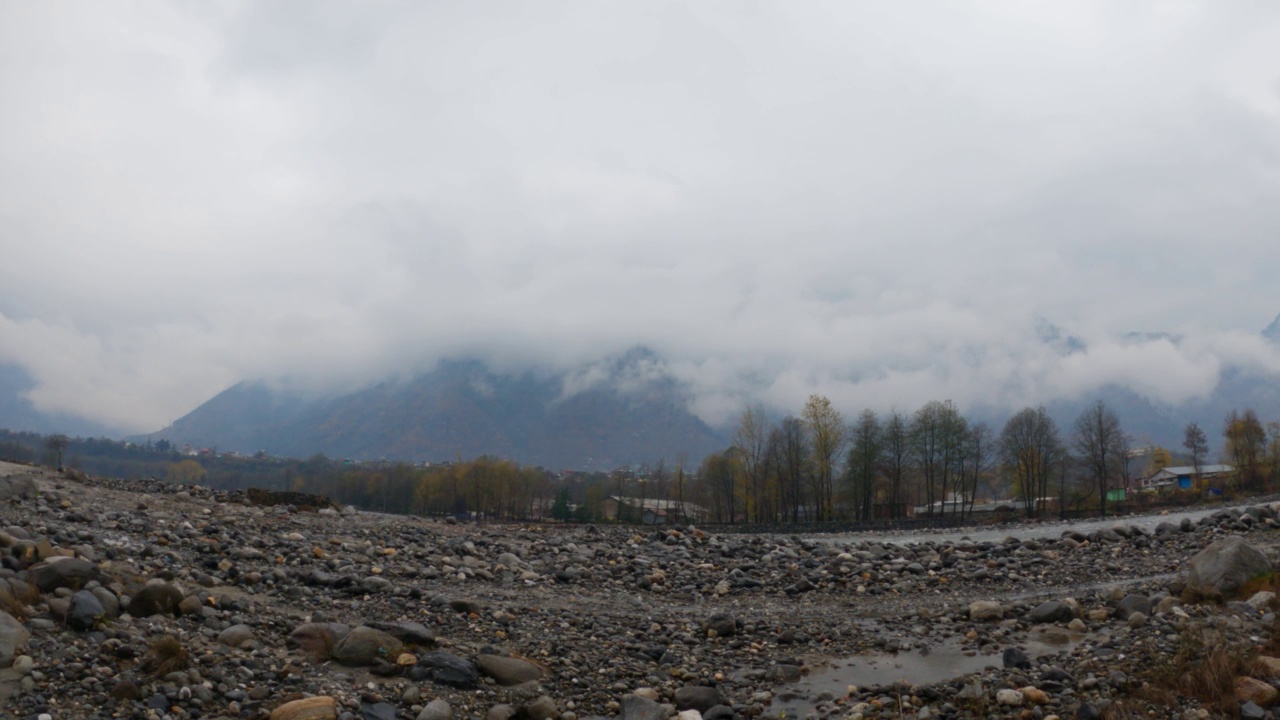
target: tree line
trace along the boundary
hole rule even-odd
[[[336,502],[378,511],[473,518],[641,521],[642,509],[658,500],[698,509],[697,518],[716,523],[807,523],[900,520],[911,515],[962,519],[971,515],[980,499],[1009,499],[1016,510],[1033,517],[1056,511],[1107,513],[1112,497],[1131,496],[1135,481],[1150,468],[1134,467],[1135,450],[1116,413],[1102,400],[1087,407],[1064,433],[1043,407],[1027,407],[1010,417],[998,433],[986,424],[967,419],[951,401],[930,401],[911,413],[863,411],[849,422],[824,395],[810,396],[798,416],[771,419],[760,404],[745,407],[728,448],[691,467],[684,457],[607,472],[552,472],[489,456],[427,466],[390,462],[354,463],[316,455],[305,460],[204,452],[192,458],[163,441],[145,444],[0,431],[0,458],[78,468],[95,475],[157,478],[224,489],[258,487],[324,494]],[[1220,456],[1236,468],[1231,483],[1242,492],[1264,492],[1280,487],[1280,422],[1263,423],[1252,409],[1231,413],[1224,419]],[[1212,459],[1208,433],[1194,422],[1185,427],[1183,448],[1197,478]],[[1167,451],[1157,450],[1161,466],[1172,461]],[[630,500],[608,508],[609,497]]]
[[[1133,466],[1140,453],[1114,410],[1101,400],[1090,404],[1064,432],[1043,406],[1025,408],[1008,419],[998,433],[985,423],[968,420],[951,401],[931,401],[909,414],[895,410],[882,414],[866,409],[850,422],[822,395],[812,395],[800,413],[771,423],[761,405],[748,406],[741,416],[730,447],[705,459],[697,474],[695,497],[706,503],[715,521],[757,523],[898,520],[920,508],[925,516],[963,518],[972,513],[979,498],[1012,500],[1015,508],[1032,518],[1052,511],[1080,513],[1092,508],[1105,517],[1111,499],[1131,499],[1139,474],[1152,468]],[[1223,456],[1234,462],[1233,487],[1247,491],[1265,491],[1280,487],[1280,423],[1263,424],[1253,410],[1231,413],[1224,422]],[[1199,478],[1209,452],[1208,436],[1197,424],[1186,425],[1184,447]],[[1162,466],[1170,461],[1168,451],[1161,451]]]

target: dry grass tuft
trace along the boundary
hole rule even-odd
[[[1185,604],[1212,604],[1219,605],[1223,603],[1224,599],[1220,593],[1202,591],[1188,586],[1183,589],[1178,598]]]
[[[1252,650],[1224,645],[1219,642],[1207,642],[1201,633],[1189,630],[1183,632],[1177,652],[1164,663],[1154,667],[1146,674],[1144,686],[1134,695],[1145,704],[1167,707],[1176,702],[1177,697],[1195,698],[1206,708],[1211,708],[1230,716],[1238,710],[1234,697],[1234,686],[1237,678],[1248,674],[1254,663]],[[1127,712],[1135,708],[1118,708],[1118,712]]]
[[[185,669],[189,664],[189,654],[179,639],[171,635],[167,635],[150,644],[148,653],[141,666],[143,670],[149,672],[155,677],[162,677],[174,671]]]
[[[1274,571],[1254,577],[1243,585],[1237,595],[1242,599],[1247,599],[1258,592],[1265,591],[1270,591],[1280,595],[1280,572]]]
[[[1180,598],[1185,604],[1222,604],[1231,600],[1246,600],[1261,591],[1270,591],[1280,595],[1280,571],[1273,571],[1256,576],[1245,583],[1236,591],[1227,597],[1216,591],[1197,590],[1189,586],[1183,589]]]
[[[25,620],[29,616],[28,609],[39,601],[39,589],[28,583],[21,583],[16,587],[4,581],[0,581],[0,609],[20,620]]]

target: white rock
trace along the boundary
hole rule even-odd
[[[1259,591],[1248,599],[1247,603],[1262,613],[1275,606],[1277,598],[1276,593],[1269,591]]]
[[[1010,706],[1014,707],[1023,705],[1024,697],[1023,693],[1018,690],[1005,688],[998,691],[996,698],[999,705]]]
[[[25,655],[20,655],[14,659],[12,666],[13,670],[17,672],[21,677],[31,672],[34,666],[34,661],[32,657]]]

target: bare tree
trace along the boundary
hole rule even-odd
[[[659,457],[658,464],[653,466],[653,474],[649,476],[653,478],[654,497],[661,501],[658,506],[660,510],[665,508],[667,500],[671,500],[671,488],[668,487],[668,483],[671,482],[671,474],[667,470],[667,461],[666,457]],[[670,515],[668,511],[668,520]]]
[[[678,505],[678,512],[683,523],[687,517],[685,509],[685,494],[686,476],[685,467],[687,463],[687,452],[681,451],[677,456],[673,479],[675,485],[676,501]]]
[[[977,423],[970,428],[966,438],[965,467],[962,473],[962,484],[967,497],[968,512],[972,511],[982,479],[990,471],[995,453],[995,441],[993,431],[986,423]]]
[[[951,481],[956,477],[958,465],[963,455],[963,446],[967,423],[951,401],[931,401],[919,409],[913,417],[910,431],[912,452],[923,476],[928,511],[932,516],[934,503],[941,500],[943,514],[945,514],[948,489]]]
[[[1075,450],[1098,488],[1100,516],[1105,517],[1108,486],[1116,466],[1117,454],[1123,452],[1126,444],[1117,414],[1099,399],[1083,411],[1075,422],[1072,443]]]
[[[875,412],[868,409],[861,413],[851,432],[851,446],[846,466],[846,482],[856,517],[864,521],[872,519],[876,482],[879,476],[883,453],[883,431]]]
[[[1013,471],[1028,516],[1033,517],[1043,510],[1044,499],[1047,494],[1048,484],[1053,469],[1062,451],[1060,436],[1055,423],[1042,405],[1038,408],[1026,408],[1010,418],[1001,432],[1000,447],[1002,459]]]
[[[747,406],[741,417],[738,428],[733,437],[733,444],[737,451],[740,462],[738,466],[743,480],[742,485],[746,495],[746,510],[748,517],[758,522],[762,521],[762,507],[765,503],[766,459],[769,427],[763,407],[758,404]]]
[[[1121,437],[1116,447],[1117,463],[1127,496],[1131,488],[1133,479],[1132,470],[1133,448],[1134,438],[1130,435],[1126,433],[1121,433]]]
[[[814,394],[806,402],[802,416],[810,441],[811,460],[810,469],[819,520],[829,520],[834,516],[834,480],[838,463],[847,439],[847,431],[842,414],[833,407],[826,397]]]
[[[70,439],[65,435],[61,434],[56,434],[48,437],[46,443],[53,464],[58,470],[62,470],[63,464],[63,455]]]
[[[1198,486],[1202,470],[1203,462],[1209,449],[1206,433],[1197,423],[1191,422],[1185,426],[1183,446],[1190,454],[1192,465]]]
[[[699,484],[705,486],[705,494],[711,499],[711,510],[715,520],[732,524],[735,520],[736,513],[735,494],[736,486],[735,451],[731,448],[722,453],[715,453],[708,456],[702,462],[698,475]]]
[[[784,499],[783,510],[790,512],[792,522],[797,522],[804,502],[804,486],[809,458],[809,450],[803,421],[789,416],[783,419],[776,430],[778,449],[778,473],[781,492]]]
[[[884,424],[883,443],[883,453],[885,468],[889,486],[890,518],[899,519],[902,515],[902,506],[906,501],[904,490],[904,482],[909,466],[911,449],[909,425],[902,413],[893,410]]]

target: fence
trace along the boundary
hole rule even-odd
[[[805,522],[799,523],[707,523],[697,524],[700,529],[722,533],[757,534],[804,534],[849,533],[879,531],[906,531],[930,529],[951,529],[989,524],[998,518],[988,517],[979,519],[969,516],[948,515],[944,516],[905,518],[894,520]],[[1003,517],[999,520],[1008,520],[1012,517]]]

